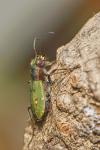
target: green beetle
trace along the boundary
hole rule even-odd
[[[46,60],[46,58],[41,55],[37,55],[35,48],[35,45],[34,48],[36,55],[34,59],[33,58],[30,65],[31,67],[31,73],[30,90],[30,107],[28,107],[29,115],[30,113],[30,109],[32,113],[32,114],[36,121],[42,121],[45,115],[48,113],[50,105],[50,85],[51,81],[50,76],[47,71],[46,68],[46,67],[51,64]]]

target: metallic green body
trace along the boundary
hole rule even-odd
[[[46,69],[46,65],[47,66],[49,65],[47,61],[45,60],[43,56],[39,55],[41,56],[37,56],[33,59],[32,60],[30,64],[31,66],[31,75],[30,90],[30,94],[31,96],[30,101],[30,105],[32,106],[28,107],[28,112],[30,109],[32,113],[34,118],[37,120],[35,121],[42,121],[45,115],[47,115],[48,111],[49,111],[50,101],[50,81],[48,73]],[[30,112],[29,113],[30,115]]]
[[[32,80],[31,83],[31,109],[33,114],[36,118],[36,119],[40,120],[43,116],[45,112],[45,103],[46,99],[44,87],[43,81],[39,80]]]

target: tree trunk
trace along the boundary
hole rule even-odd
[[[100,150],[100,13],[98,13],[91,19],[90,19],[77,35],[73,38],[71,42],[61,47],[57,51],[56,64],[53,65],[50,71],[55,68],[55,72],[51,76],[53,83],[51,87],[51,100],[52,108],[46,118],[45,122],[39,126],[35,124],[29,122],[25,130],[24,139],[24,145],[23,150]],[[33,136],[32,141],[31,141],[32,134]],[[34,127],[34,131],[33,130]],[[34,132],[34,136],[33,133]]]

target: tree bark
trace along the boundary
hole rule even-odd
[[[51,76],[53,83],[51,87],[51,98],[52,108],[46,118],[45,122],[39,126],[35,124],[33,126],[35,131],[33,131],[32,124],[33,123],[29,122],[25,130],[24,139],[24,145],[23,150],[100,150],[100,13],[99,13],[89,20],[77,35],[73,38],[71,42],[61,47],[57,50],[56,64],[54,64],[49,72],[51,72],[55,67],[55,71]],[[31,142],[30,142],[33,132],[35,133],[34,134]]]

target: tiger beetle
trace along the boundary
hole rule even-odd
[[[49,76],[47,69],[45,68],[49,66],[53,63],[51,63],[48,61],[47,61],[46,57],[42,56],[43,55],[38,55],[36,49],[36,44],[37,38],[34,38],[34,44],[33,42],[34,46],[33,44],[35,54],[35,58],[33,59],[32,60],[30,64],[31,78],[30,83],[29,81],[30,85],[30,106],[28,107],[28,111],[31,118],[31,119],[34,118],[36,122],[42,122],[44,117],[48,114],[50,107],[50,90],[51,92],[50,87],[51,81],[50,74]]]
[[[51,107],[51,96],[50,98],[51,92],[51,85],[52,83],[50,75],[56,71],[57,70],[67,70],[66,68],[60,69],[56,69],[52,70],[49,74],[46,68],[54,63],[54,61],[52,62],[47,61],[46,57],[37,54],[36,45],[37,38],[34,38],[33,46],[35,54],[35,58],[33,59],[32,60],[30,64],[31,72],[30,89],[30,106],[28,107],[28,111],[32,121],[34,118],[36,122],[42,122],[45,117],[48,113]],[[54,33],[53,31],[52,33]]]

